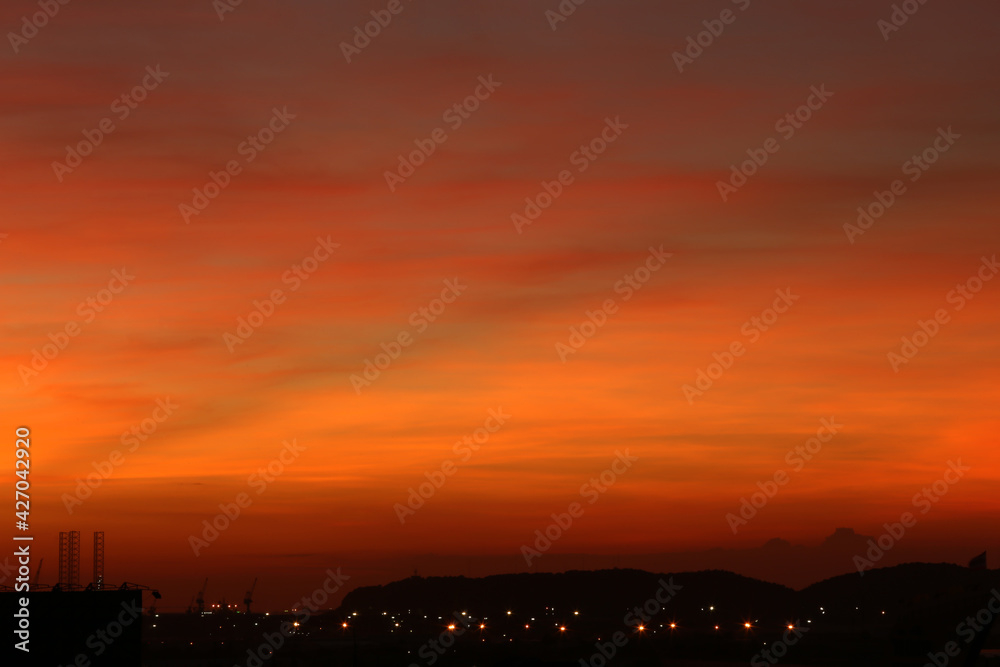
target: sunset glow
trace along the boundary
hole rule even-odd
[[[8,60],[0,277],[5,285],[2,402],[10,442],[18,425],[32,429],[33,532],[53,578],[58,531],[106,531],[108,580],[142,582],[164,590],[163,609],[183,610],[207,576],[209,601],[238,600],[257,576],[256,608],[288,609],[340,566],[347,578],[324,606],[333,608],[349,588],[407,577],[633,566],[627,555],[760,547],[773,538],[815,546],[843,526],[875,537],[910,511],[917,523],[880,565],[916,560],[964,561],[1000,542],[992,526],[1000,510],[996,364],[1000,313],[995,65],[980,52],[994,24],[964,8],[932,3],[887,42],[874,26],[886,7],[753,3],[712,47],[679,72],[673,55],[707,16],[704,4],[586,3],[554,30],[535,4],[413,3],[349,62],[341,46],[371,8],[340,3],[244,4],[220,20],[208,1],[155,6],[131,3],[71,4]],[[114,126],[78,165],[70,153],[108,117]],[[13,30],[27,8],[7,4],[0,20]],[[739,164],[768,156],[737,188]]]

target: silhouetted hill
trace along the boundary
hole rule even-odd
[[[456,612],[467,612],[478,619],[510,618],[522,624],[539,618],[554,624],[572,621],[598,627],[626,627],[641,622],[643,617],[634,614],[634,608],[648,605],[647,616],[656,626],[681,618],[708,626],[715,623],[742,624],[745,619],[786,617],[797,607],[796,592],[789,588],[723,571],[706,571],[669,574],[656,574],[638,570],[623,569],[591,572],[542,573],[498,575],[475,579],[463,577],[414,577],[384,585],[359,588],[346,595],[338,613],[345,617],[357,612],[366,615],[410,610],[433,617],[450,617]],[[660,612],[657,597],[669,600]],[[631,610],[634,616],[625,618]]]
[[[385,569],[384,581],[400,578],[416,568],[425,575],[444,576],[455,574],[480,577],[502,572],[537,572],[596,571],[604,569],[635,569],[651,572],[691,572],[709,569],[733,572],[749,577],[800,589],[829,577],[857,572],[853,557],[865,554],[876,537],[856,532],[850,527],[838,527],[820,542],[812,544],[796,544],[777,536],[750,547],[745,542],[738,546],[687,551],[629,554],[547,553],[528,569],[521,554],[466,556],[452,556],[445,554],[425,554],[415,557],[406,568]],[[902,540],[888,552],[878,564],[885,566],[914,561],[964,563],[975,552],[958,545],[940,545],[933,555],[926,555],[927,549]]]
[[[897,566],[867,570],[862,577],[858,573],[837,576],[814,584],[799,592],[803,604],[815,614],[821,606],[832,619],[842,621],[856,607],[881,615],[882,610],[891,616],[922,605],[932,605],[938,600],[977,590],[990,589],[1000,586],[1000,570],[977,571],[949,563],[906,563]]]
[[[885,624],[910,610],[942,600],[1000,586],[1000,571],[974,571],[952,564],[911,563],[834,577],[812,585],[802,591],[720,570],[659,574],[632,569],[496,575],[480,578],[452,577],[414,577],[384,585],[358,588],[347,595],[337,613],[346,618],[356,612],[365,617],[387,613],[414,613],[437,620],[465,612],[476,619],[502,619],[513,624],[544,623],[555,626],[572,621],[576,626],[596,629],[634,626],[643,621],[657,628],[675,622],[687,628],[741,628],[745,622],[769,628],[782,628],[788,623],[861,626]],[[658,593],[666,599],[670,583],[675,585],[674,594],[664,606],[654,602]],[[649,603],[645,617],[634,612]]]

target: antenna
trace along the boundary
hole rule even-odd
[[[57,586],[66,586],[69,582],[69,556],[68,533],[60,531],[59,534],[59,553],[58,576]]]
[[[68,543],[68,586],[70,589],[79,587],[80,583],[80,531],[70,531]]]
[[[95,589],[99,591],[103,589],[104,572],[104,557],[105,553],[104,544],[104,539],[105,535],[104,531],[95,531],[93,535],[94,544],[93,545],[93,584]]]

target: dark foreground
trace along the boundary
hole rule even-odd
[[[999,665],[1000,659],[987,656],[1000,645],[994,617],[1000,615],[1000,572],[971,570],[951,565],[910,564],[831,579],[800,591],[719,571],[665,575],[631,570],[511,575],[481,578],[412,578],[384,586],[356,589],[336,611],[294,615],[198,614],[162,615],[145,623],[143,664],[152,667],[175,665],[272,667],[350,666],[381,667],[559,665],[579,667],[689,665],[838,665],[896,667]]]

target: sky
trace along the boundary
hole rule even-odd
[[[163,589],[163,607],[184,608],[207,576],[212,595],[239,598],[257,576],[261,604],[277,609],[315,588],[328,568],[342,567],[354,586],[425,572],[491,574],[508,558],[506,571],[543,571],[567,554],[623,555],[757,547],[774,537],[814,546],[842,526],[876,537],[908,511],[916,520],[879,565],[927,558],[963,562],[984,549],[998,550],[997,446],[998,200],[997,6],[986,1],[928,2],[903,20],[888,2],[655,2],[590,0],[563,17],[556,2],[259,2],[70,2],[32,31],[37,4],[18,0],[0,8],[7,46],[0,48],[3,218],[0,227],[4,428],[13,447],[18,426],[31,428],[31,526],[46,581],[55,581],[57,532],[83,531],[83,579],[90,580],[90,531],[106,531],[108,581],[132,581]],[[535,536],[575,503],[577,517],[542,551]],[[224,510],[244,504],[215,537],[204,527]],[[740,507],[758,491],[756,513]]]

